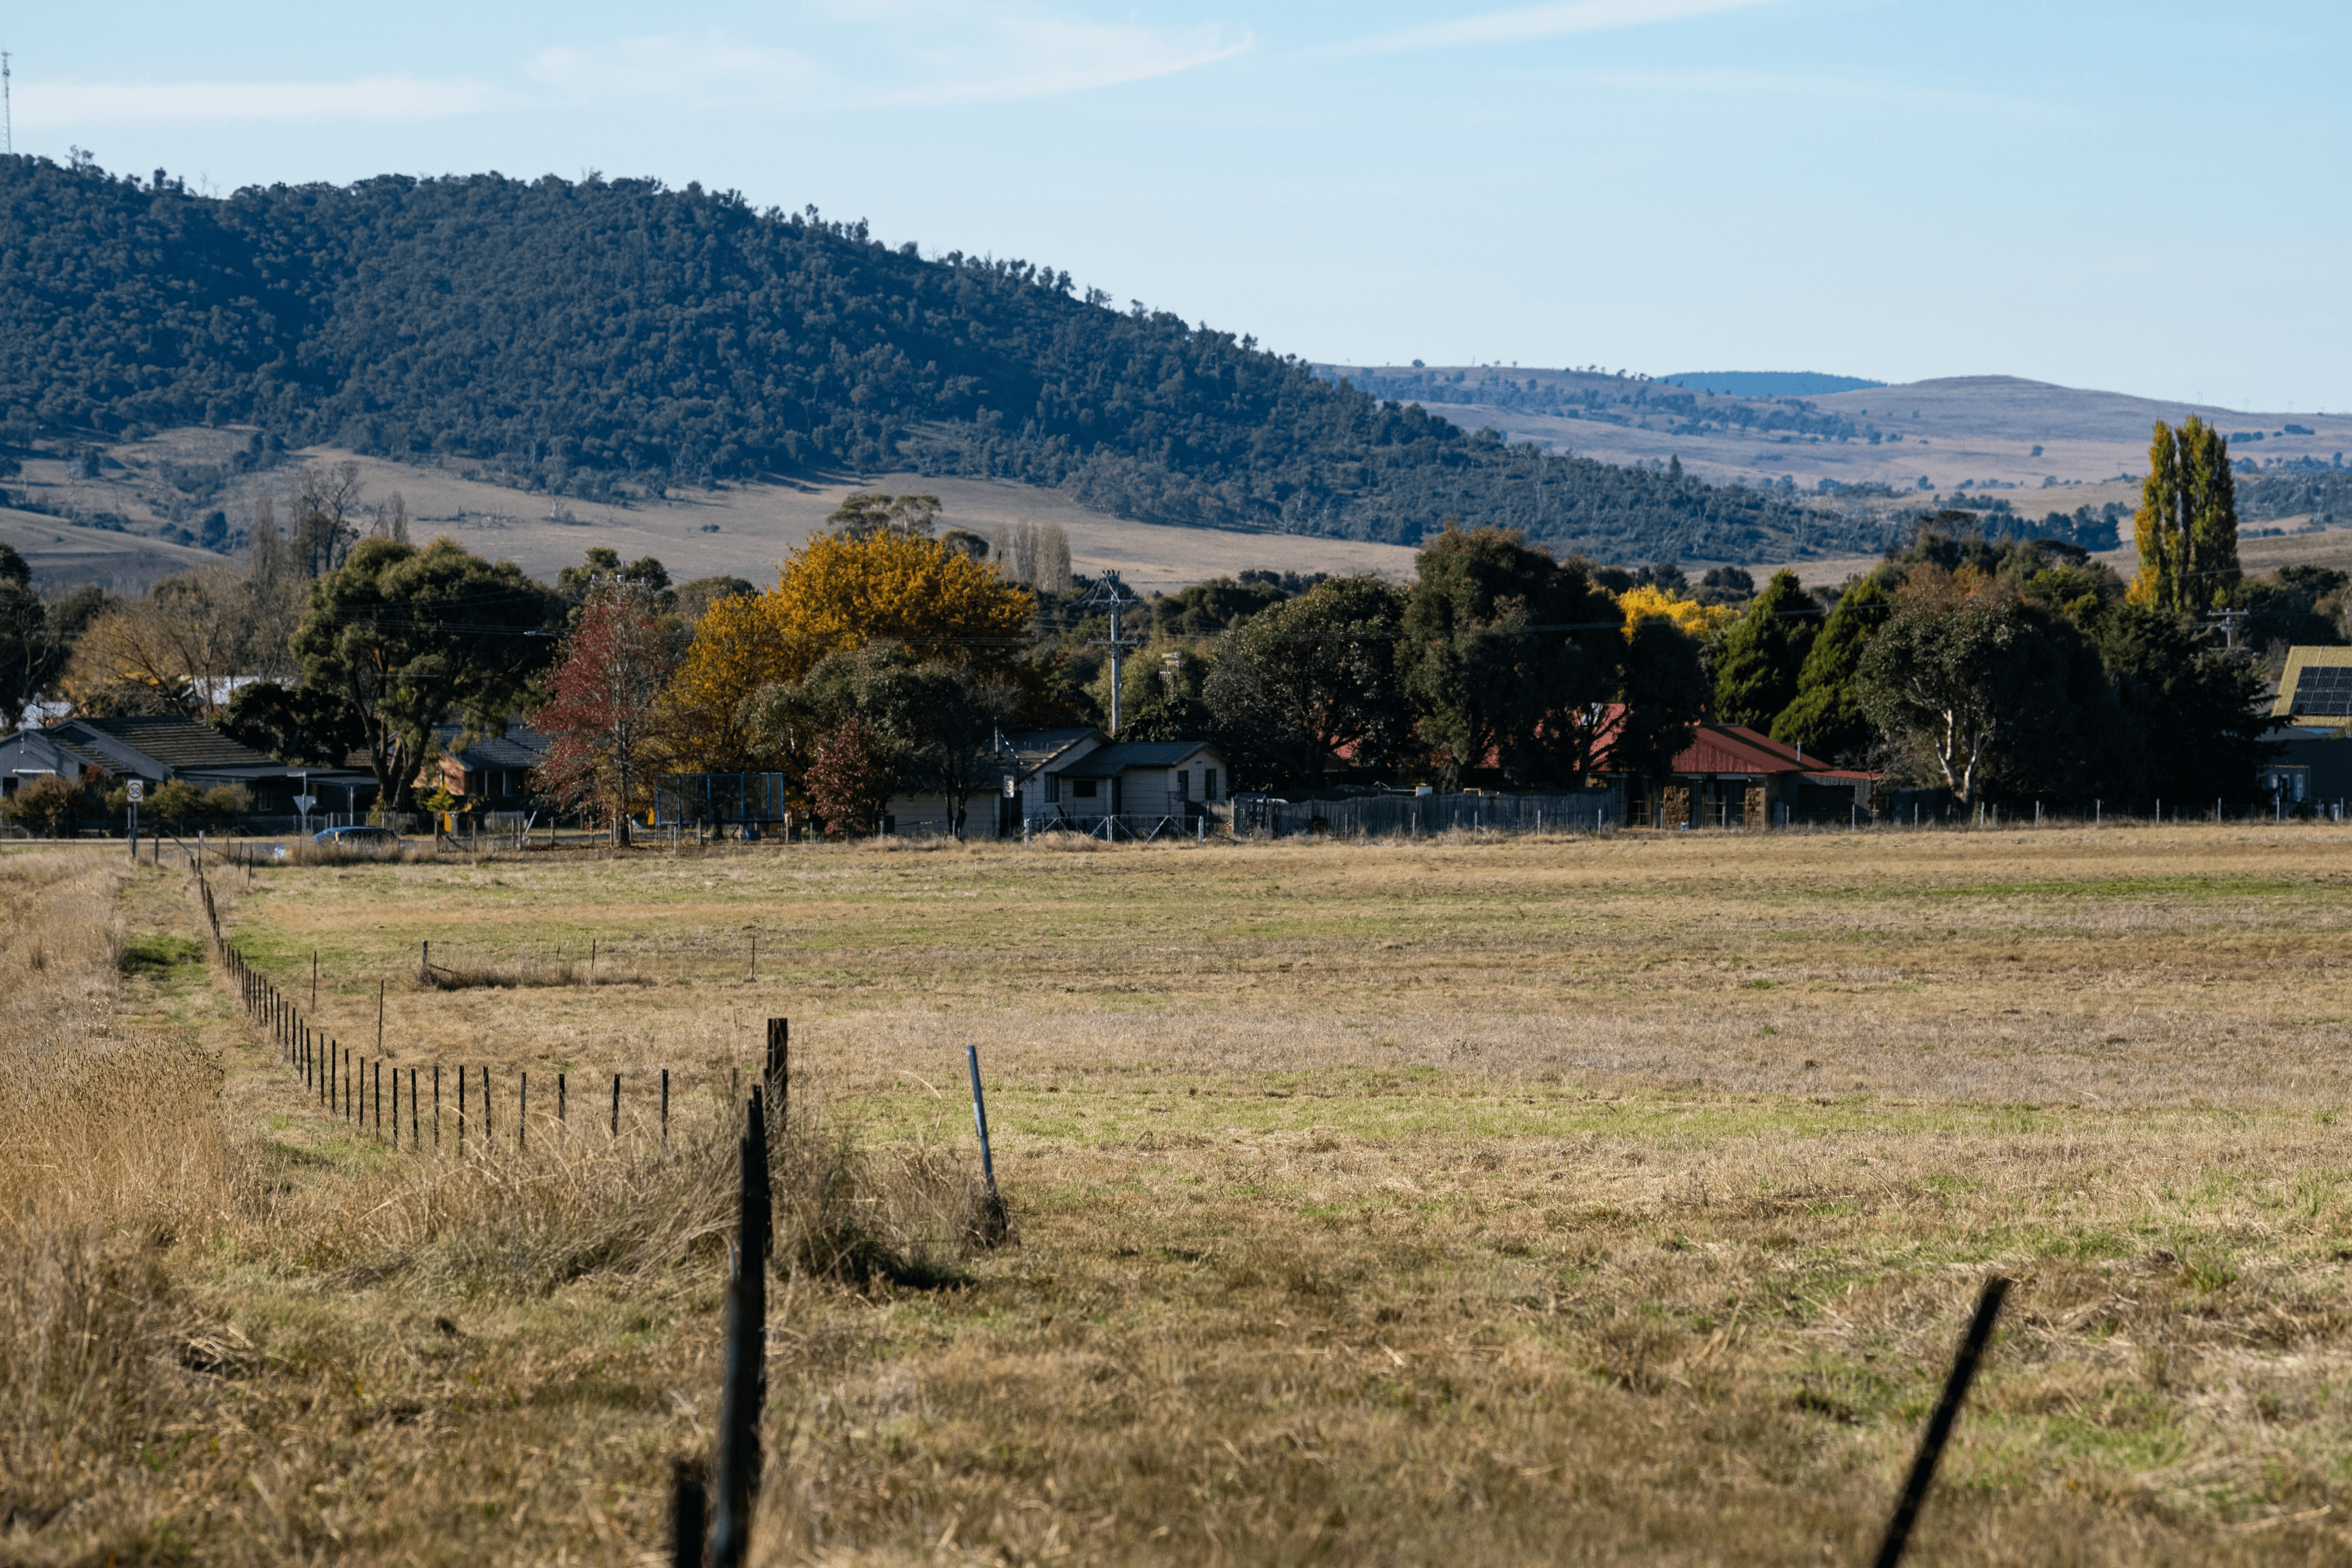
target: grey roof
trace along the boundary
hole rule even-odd
[[[469,769],[532,769],[542,765],[551,747],[551,741],[527,724],[509,722],[499,737],[478,737],[462,747],[457,744],[465,728],[456,723],[435,726],[435,737],[444,752]]]
[[[1066,777],[1110,778],[1131,769],[1173,768],[1205,752],[1222,763],[1222,754],[1205,741],[1115,742],[1089,753],[1066,769],[1055,770]]]
[[[51,731],[51,738],[111,770],[127,767],[138,772],[142,762],[170,773],[227,774],[284,773],[285,765],[229,738],[212,726],[178,717],[73,718]]]
[[[1089,739],[1101,740],[1100,732],[1089,726],[1015,732],[1002,737],[1023,772],[1033,771]]]

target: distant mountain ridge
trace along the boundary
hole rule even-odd
[[[0,160],[0,435],[21,449],[195,425],[256,426],[289,447],[338,445],[370,455],[462,463],[530,490],[595,500],[730,478],[901,472],[1023,479],[1131,519],[1412,544],[1451,518],[1513,526],[1554,547],[1622,560],[1750,558],[1777,550],[1873,548],[1875,532],[1808,512],[1780,494],[1545,451],[1318,376],[1307,363],[1139,305],[1123,312],[1049,267],[951,253],[935,259],[873,241],[865,226],[752,208],[737,195],[635,181],[384,176],[349,186],[255,186],[217,201],[154,183],[19,156]]]

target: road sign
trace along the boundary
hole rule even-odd
[[[316,804],[317,797],[310,795],[300,795],[292,798],[299,813],[304,816],[309,815]]]
[[[129,780],[127,785],[127,796],[130,803],[137,804],[143,801],[143,780],[135,777]]]

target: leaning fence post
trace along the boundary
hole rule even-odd
[[[1876,1560],[1877,1568],[1894,1568],[1901,1561],[1920,1508],[1934,1478],[1937,1463],[1992,1331],[2011,1281],[1998,1275],[1985,1281],[1975,1312],[1927,1426]]]
[[[759,1488],[761,1461],[759,1429],[765,1392],[765,1288],[769,1194],[762,1098],[756,1088],[746,1106],[746,1128],[739,1143],[740,1169],[739,1229],[726,1295],[725,1363],[719,1418],[718,1510],[709,1553],[711,1568],[740,1568],[748,1557],[752,1505]]]
[[[489,1067],[486,1063],[481,1069],[482,1108],[483,1128],[482,1143],[487,1151],[493,1140],[492,1100]]]
[[[518,1114],[518,1148],[527,1147],[528,1085],[528,1071],[520,1071]]]
[[[1008,1224],[1005,1208],[998,1190],[993,1172],[992,1156],[976,1044],[967,1044],[967,1054],[976,1128],[982,1154],[986,1195],[982,1226],[984,1233],[992,1237],[1003,1235]]]
[[[660,1132],[662,1146],[666,1152],[668,1141],[670,1070],[666,1067],[660,1069]]]
[[[617,1140],[622,1074],[613,1074],[610,1130],[612,1137]]]
[[[457,1088],[458,1091],[457,1126],[457,1141],[461,1155],[466,1142],[468,1089],[467,1070],[461,1067],[457,1069]]]
[[[566,1073],[558,1072],[558,1120],[560,1125],[565,1122],[567,1109],[567,1090]]]

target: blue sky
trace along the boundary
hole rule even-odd
[[[15,147],[63,159],[78,144],[115,171],[164,168],[211,186],[470,171],[659,175],[871,222],[879,238],[1046,262],[1103,289],[1316,359],[1591,364],[1652,372],[1803,368],[1896,380],[1992,372],[2270,411],[2352,408],[2351,5],[1892,0],[1579,0],[1515,6],[1322,0],[1196,5],[931,0],[712,5],[423,4],[395,7],[247,3],[20,7],[0,23],[14,60]]]

